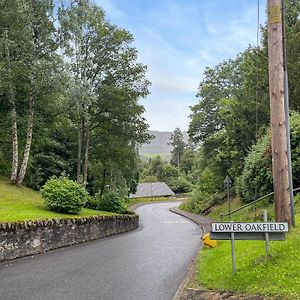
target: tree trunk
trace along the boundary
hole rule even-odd
[[[11,119],[12,141],[12,162],[11,175],[10,179],[11,183],[16,183],[17,179],[18,169],[18,145],[17,122],[17,114],[16,109],[15,96],[12,83],[11,66],[10,57],[10,53],[8,35],[8,29],[6,29],[5,32],[5,47],[6,55],[7,77],[7,90],[8,98],[10,105],[11,109],[10,116],[11,114]]]
[[[85,139],[85,147],[83,169],[83,185],[85,188],[87,184],[88,170],[88,157],[89,153],[90,135],[90,129],[88,123],[89,122],[86,122],[84,130],[86,132],[84,133]]]
[[[35,97],[35,82],[34,77],[31,81],[31,86],[29,102],[29,113],[28,117],[27,134],[23,158],[18,176],[17,181],[17,185],[22,185],[26,172],[29,159],[30,151],[32,142],[33,126],[34,115]]]
[[[80,116],[78,124],[77,137],[78,148],[77,151],[77,183],[81,184],[82,182],[82,175],[81,171],[82,159],[81,160],[82,152],[82,138],[83,122],[81,117]]]
[[[12,131],[12,164],[10,182],[14,184],[17,182],[18,168],[18,144],[17,123],[17,116],[15,102],[14,95],[12,90],[12,86],[10,85],[9,90],[10,88],[9,95],[11,107],[11,111]]]

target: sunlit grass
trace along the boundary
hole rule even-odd
[[[2,177],[0,180],[0,222],[10,222],[24,220],[33,220],[55,218],[75,218],[87,216],[100,215],[113,215],[113,213],[92,210],[84,208],[77,214],[63,214],[52,211],[43,203],[40,192],[34,191],[28,188],[24,187],[17,187],[10,184],[7,179]]]
[[[276,241],[270,243],[270,254],[267,258],[265,251],[265,245],[263,241],[236,241],[237,272],[236,275],[232,275],[231,252],[231,246],[230,241],[221,241],[219,246],[213,249],[206,249],[202,250],[198,260],[198,282],[203,286],[210,289],[234,291],[242,293],[251,294],[275,296],[282,297],[279,299],[300,299],[300,230],[299,226],[289,232],[285,241]],[[299,225],[300,217],[298,214],[296,220]]]
[[[237,262],[237,271],[236,275],[232,275],[231,248],[231,241],[220,241],[219,246],[213,249],[203,249],[200,253],[197,264],[197,282],[203,288],[225,291],[232,291],[252,295],[276,296],[282,299],[300,299],[300,225],[299,202],[299,196],[295,198],[296,208],[296,228],[292,228],[288,234],[285,241],[278,241],[270,242],[270,256],[266,256],[264,241],[236,241],[235,245]],[[274,214],[272,205],[267,202],[256,205],[256,211],[253,207],[235,214],[231,219],[235,221],[253,221],[256,215],[262,221],[261,216],[263,208],[267,208],[269,214],[272,220]],[[208,216],[216,220],[220,220],[220,213],[228,211],[228,202],[215,208]],[[243,205],[237,198],[232,203],[234,208]]]

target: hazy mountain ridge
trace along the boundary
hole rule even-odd
[[[171,152],[172,148],[172,146],[167,144],[170,142],[170,139],[172,132],[151,131],[147,132],[151,135],[155,136],[155,138],[148,144],[143,144],[140,149],[139,151],[140,155],[147,154],[158,154],[162,153],[166,154]],[[183,132],[185,142],[187,142],[188,138],[188,136],[187,132]]]

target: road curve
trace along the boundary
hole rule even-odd
[[[68,299],[77,300],[92,299],[115,300],[165,300],[172,299],[185,276],[191,260],[195,255],[200,244],[201,230],[198,226],[185,218],[169,212],[169,208],[176,206],[176,203],[159,203],[140,206],[136,211],[140,216],[140,228],[132,232],[104,239],[52,251],[47,253],[0,264],[0,299],[7,300],[55,300]]]

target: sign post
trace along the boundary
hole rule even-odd
[[[265,244],[266,254],[269,255],[269,236],[268,232],[265,232]],[[267,222],[267,211],[268,210],[264,209],[263,214],[263,221],[266,222]]]
[[[235,274],[236,272],[236,262],[235,247],[235,238],[234,234],[235,236],[234,232],[231,232],[231,244],[232,260],[232,273]]]

